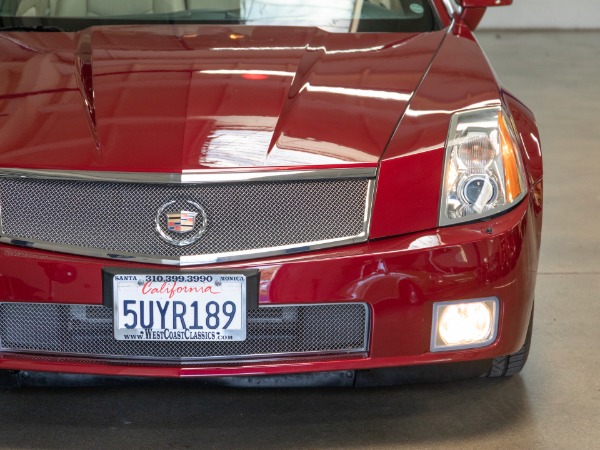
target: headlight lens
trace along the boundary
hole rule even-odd
[[[500,107],[494,107],[456,113],[452,118],[446,148],[444,177],[439,220],[440,226],[453,224],[475,220],[496,214],[511,207],[524,197],[526,189],[523,168],[518,149],[507,118]]]

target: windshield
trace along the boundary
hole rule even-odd
[[[431,31],[437,28],[437,21],[428,0],[208,0],[0,0],[0,27],[5,30],[64,31],[77,31],[91,26],[106,25],[141,24],[235,24],[291,26],[316,26],[332,32],[418,32]]]

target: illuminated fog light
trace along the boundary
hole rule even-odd
[[[496,339],[498,319],[498,298],[487,298],[474,300],[435,303],[434,308],[431,347],[431,351],[441,351],[455,349],[463,349],[481,347],[491,344]]]

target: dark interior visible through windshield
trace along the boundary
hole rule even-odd
[[[135,24],[235,24],[289,26],[316,26],[331,32],[420,32],[431,31],[438,28],[438,22],[428,0],[190,0],[0,0],[0,27],[5,30],[30,31],[77,31],[91,26]]]

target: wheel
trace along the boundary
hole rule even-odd
[[[19,373],[18,371],[6,370],[0,370],[0,389],[8,389],[15,388],[20,386]]]
[[[520,373],[527,361],[532,337],[533,321],[534,312],[532,307],[531,314],[525,341],[521,349],[513,354],[494,358],[490,369],[486,376],[491,378],[512,376]]]

